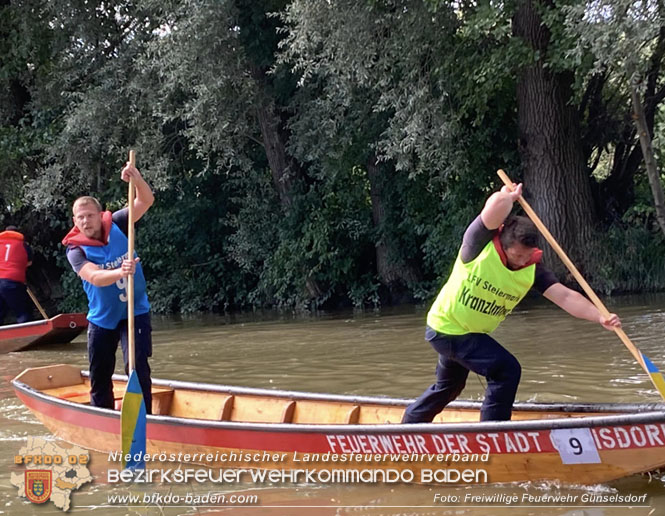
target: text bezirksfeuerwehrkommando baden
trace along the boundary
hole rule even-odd
[[[467,468],[463,469],[453,468],[423,469],[372,468],[310,469],[252,469],[236,468],[232,469],[159,468],[129,470],[107,469],[107,480],[109,484],[126,483],[176,483],[205,482],[231,484],[247,481],[254,483],[283,483],[306,484],[345,483],[436,483],[440,484],[463,483],[487,483],[489,478],[486,470],[481,468]]]

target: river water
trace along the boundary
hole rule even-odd
[[[407,307],[377,311],[324,313],[312,315],[261,313],[183,319],[154,317],[153,352],[153,377],[255,387],[346,394],[379,395],[406,398],[418,396],[431,382],[437,357],[423,338],[426,307]],[[259,504],[207,507],[187,503],[134,508],[112,501],[110,496],[127,494],[126,488],[106,483],[107,456],[91,452],[90,468],[96,481],[73,492],[71,513],[91,511],[101,516],[129,514],[164,515],[204,514],[263,515],[301,514],[360,515],[405,515],[418,514],[483,515],[487,514],[592,516],[619,515],[665,515],[665,481],[657,476],[636,476],[607,484],[588,487],[533,483],[514,485],[464,487],[366,484],[354,485],[147,485],[138,491],[203,495],[209,492],[258,496]],[[517,398],[522,401],[657,402],[661,397],[616,335],[586,321],[575,320],[543,299],[527,300],[494,334],[520,361],[524,370]],[[88,367],[84,336],[69,344],[2,355],[0,367],[0,514],[62,514],[52,503],[37,506],[18,497],[9,475],[24,468],[13,464],[13,458],[29,436],[49,438],[49,433],[14,396],[9,381],[26,367],[65,363]],[[608,308],[621,316],[627,335],[661,370],[665,370],[665,295],[619,297],[608,300]],[[534,502],[479,504],[467,497],[485,494],[512,496],[568,495],[573,502]],[[646,495],[646,501],[633,506],[587,501],[595,495]],[[482,399],[484,379],[471,374],[461,399]]]

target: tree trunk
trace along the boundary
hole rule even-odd
[[[577,111],[570,105],[572,76],[554,73],[544,67],[544,56],[547,52],[550,35],[543,23],[532,0],[523,0],[518,8],[513,19],[513,33],[541,56],[538,60],[521,71],[517,85],[518,120],[520,135],[519,148],[523,165],[526,196],[547,227],[581,270],[585,269],[586,257],[585,249],[591,239],[594,217],[593,202],[589,179],[580,139],[580,131]],[[568,277],[565,269],[549,246],[544,246],[544,262],[561,277]]]
[[[635,71],[629,68],[628,72],[631,88],[631,96],[633,107],[633,118],[637,129],[648,178],[654,201],[655,211],[657,221],[664,235],[665,233],[665,197],[653,151],[652,142],[645,115],[643,106],[635,83],[633,79]]]
[[[274,186],[278,193],[281,205],[286,209],[291,207],[293,200],[292,196],[293,190],[293,175],[282,138],[279,118],[275,113],[275,109],[273,103],[266,100],[261,103],[257,109],[257,117],[268,162],[272,175]]]
[[[278,193],[282,208],[287,212],[293,204],[294,182],[296,175],[296,166],[287,155],[279,116],[276,114],[274,104],[268,100],[261,102],[257,110],[257,116],[267,158],[272,175],[273,183]],[[308,275],[305,279],[305,285],[310,299],[318,299],[325,293],[314,278]],[[309,275],[309,270],[304,272]]]
[[[400,302],[410,295],[409,288],[418,281],[419,275],[416,269],[408,263],[401,263],[398,243],[383,231],[385,225],[388,200],[388,195],[386,189],[386,178],[382,176],[382,171],[373,152],[367,162],[368,179],[370,187],[370,196],[373,222],[379,236],[375,244],[376,252],[377,273],[382,284],[388,289],[391,302]]]
[[[275,75],[269,75],[269,70],[275,62],[275,57],[281,36],[278,30],[280,24],[275,16],[270,16],[270,12],[281,12],[287,4],[287,0],[279,0],[275,2],[255,2],[247,0],[234,0],[233,4],[236,10],[236,19],[239,30],[239,40],[243,47],[249,71],[257,85],[256,106],[256,113],[264,147],[274,186],[278,194],[283,212],[287,213],[293,208],[295,189],[299,180],[304,179],[299,167],[299,163],[288,155],[286,148],[288,137],[285,129],[286,125],[279,103],[279,93],[284,85],[276,86]],[[324,292],[313,277],[311,269],[302,271],[305,281],[305,286],[310,299],[320,299]]]
[[[634,177],[642,162],[643,154],[640,145],[634,142],[636,135],[639,141],[639,130],[635,127],[633,109],[625,118],[621,132],[615,142],[615,148],[612,158],[612,168],[609,176],[600,186],[598,205],[605,208],[604,217],[610,220],[620,219],[627,209],[634,204]],[[649,134],[653,133],[656,113],[665,96],[665,90],[659,85],[661,74],[661,65],[665,56],[665,27],[661,26],[657,42],[649,59],[649,64],[645,75],[646,79],[641,103],[644,113],[642,118]],[[633,73],[628,71],[629,80]],[[610,217],[606,217],[609,211]]]
[[[259,104],[257,110],[257,116],[266,155],[271,172],[274,185],[279,197],[281,205],[284,211],[288,211],[293,205],[293,200],[295,179],[298,174],[297,165],[287,154],[281,119],[276,110],[275,104],[271,97],[264,95]],[[320,298],[324,293],[315,278],[310,275],[311,271],[303,271],[306,276],[305,285],[309,297],[314,300]],[[264,87],[263,82],[265,78],[261,69],[253,68],[253,74],[258,83],[260,88]]]

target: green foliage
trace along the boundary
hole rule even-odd
[[[624,214],[622,220],[609,228],[605,232],[597,234],[589,249],[589,270],[594,286],[607,294],[633,292],[646,292],[661,291],[665,282],[665,239],[657,224],[648,180],[642,175],[636,179],[635,192],[635,202]]]
[[[283,14],[286,36],[281,45],[281,62],[288,63],[299,76],[299,84],[317,92],[313,98],[303,98],[292,126],[299,138],[316,139],[324,148],[330,144],[343,146],[350,151],[365,152],[357,160],[365,159],[372,150],[380,160],[391,162],[396,170],[412,177],[419,174],[432,174],[439,170],[459,166],[464,159],[462,151],[457,144],[460,133],[454,108],[451,101],[451,77],[437,73],[452,51],[455,18],[449,9],[431,13],[423,3],[409,1],[365,3],[348,0],[332,2],[293,1]]]
[[[436,294],[454,262],[464,228],[481,209],[485,198],[499,185],[494,172],[500,166],[518,175],[519,165],[515,80],[522,67],[544,57],[550,70],[575,72],[579,89],[572,101],[581,103],[595,65],[621,63],[622,55],[597,52],[586,43],[637,40],[643,58],[653,51],[654,19],[633,18],[649,31],[627,33],[626,20],[576,26],[587,5],[576,0],[539,8],[552,37],[549,55],[537,55],[511,34],[515,3],[422,1],[188,0],[101,3],[66,0],[19,0],[1,9],[0,82],[11,94],[0,105],[0,164],[2,219],[24,226],[62,310],[84,310],[85,297],[59,242],[71,225],[70,204],[77,195],[94,194],[112,211],[125,205],[126,185],[117,177],[130,147],[137,149],[139,169],[156,190],[156,202],[137,229],[137,248],[145,270],[153,309],[158,312],[191,312],[268,306],[304,309],[345,305],[378,306],[385,298],[386,281],[377,261],[377,247],[385,246],[391,267],[402,274],[403,286],[416,301],[427,302]],[[588,263],[595,283],[607,291],[664,288],[662,240],[651,232],[653,217],[644,180],[638,177],[636,198],[621,224],[613,226]],[[613,75],[599,98],[612,121],[623,117],[622,81]],[[589,128],[588,149],[616,148],[624,142],[616,124]],[[604,245],[619,252],[621,239],[626,238],[632,265]],[[588,36],[576,38],[574,26]]]
[[[257,274],[260,280],[248,294],[247,301],[258,306],[263,305],[308,307],[310,296],[306,280],[311,277],[327,289],[318,293],[314,305],[333,299],[345,298],[348,290],[354,291],[353,304],[362,305],[366,300],[357,293],[367,290],[366,285],[359,289],[354,283],[367,284],[367,276],[372,274],[371,264],[372,256],[371,225],[366,182],[363,175],[354,170],[340,170],[336,178],[328,183],[315,184],[296,197],[296,207],[284,218],[276,208],[278,204],[267,174],[261,174],[256,183],[261,193],[238,200],[240,206],[238,214],[230,219],[235,230],[231,238],[231,252],[234,259],[247,274]]]
[[[598,235],[594,243],[590,245],[589,251],[591,258],[588,265],[590,281],[595,289],[606,294],[634,292],[647,292],[662,291],[665,284],[665,240],[660,232],[651,231],[643,226],[615,226]]]
[[[590,51],[594,59],[594,65],[590,72],[597,73],[609,67],[618,69],[621,74],[627,68],[638,68],[641,76],[647,71],[648,57],[657,43],[662,24],[662,6],[648,2],[635,2],[631,0],[601,0],[593,3],[593,8],[589,8],[586,3],[573,3],[563,8],[560,13],[563,17],[565,32],[570,41],[576,44],[571,45],[567,53],[572,56],[576,64],[581,63],[585,52]]]
[[[72,271],[71,267],[64,257],[63,252],[63,258],[59,260],[61,266],[64,271],[60,283],[62,288],[63,294],[62,300],[58,304],[58,310],[63,313],[74,312],[87,312],[87,299],[80,280],[76,274]]]

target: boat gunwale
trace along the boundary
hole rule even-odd
[[[45,319],[30,321],[23,323],[17,323],[8,325],[4,325],[0,326],[0,335],[5,331],[32,327],[35,326],[48,325],[53,324],[52,319],[54,318],[48,318],[50,319]]]
[[[87,319],[83,313],[75,312],[69,312],[65,313],[59,313],[46,319],[42,319],[21,323],[17,323],[6,325],[0,325],[0,337],[3,332],[19,329],[35,327],[45,325],[50,325],[54,327],[51,329],[75,329],[79,327],[78,325],[74,328],[66,326],[60,327],[55,326],[57,320],[69,317],[73,319],[83,319],[87,324]]]
[[[292,433],[341,434],[410,434],[414,433],[429,434],[475,433],[495,431],[505,432],[510,431],[545,430],[600,427],[665,422],[665,409],[633,413],[621,413],[603,416],[578,417],[508,421],[495,421],[464,423],[429,423],[407,424],[395,423],[373,424],[311,424],[289,423],[257,423],[186,418],[163,415],[148,415],[146,420],[150,423],[227,430]],[[62,406],[82,412],[120,419],[120,411],[77,403],[46,394],[14,378],[12,384],[14,388],[27,396],[49,404]],[[190,382],[176,382],[160,381],[165,386],[172,384],[192,386]],[[324,399],[329,401],[340,400],[342,395]],[[250,390],[255,393],[263,389],[241,388],[245,391]],[[344,399],[376,399],[343,396]],[[267,391],[274,395],[279,392],[295,392],[293,391]],[[127,377],[120,375],[114,375],[114,379]]]
[[[413,403],[415,399],[337,394],[316,393],[300,391],[269,389],[173,380],[166,380],[154,378],[152,384],[162,387],[228,394],[252,395],[279,398],[287,398],[295,400],[340,402],[356,404],[367,404],[393,406],[398,405],[406,406]],[[521,402],[514,402],[513,411],[538,412],[576,412],[587,413],[600,412],[629,413],[665,412],[665,403],[601,403],[591,402],[587,403]],[[482,405],[482,401],[467,400],[456,400],[447,405],[447,408],[465,410],[479,410]],[[126,382],[128,377],[124,375],[113,375],[113,380]],[[89,371],[81,371],[83,376],[89,377]]]

